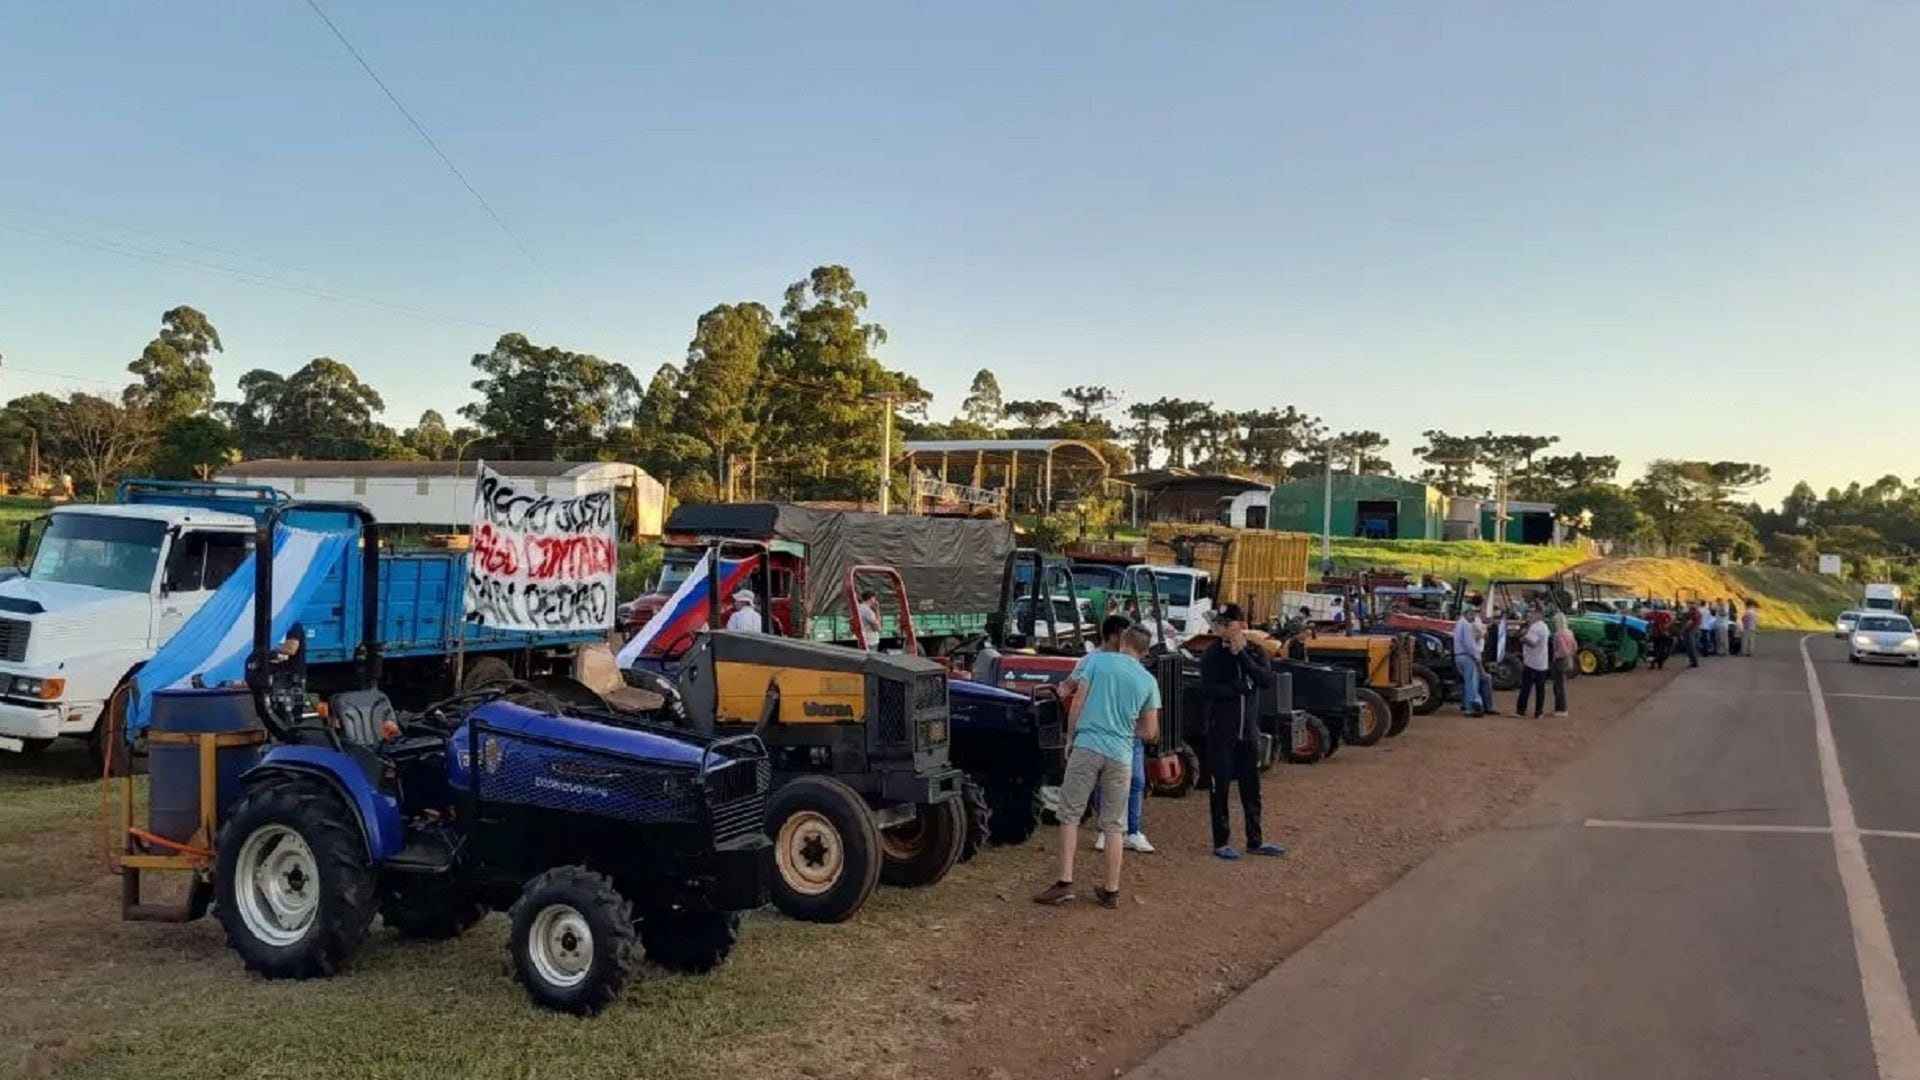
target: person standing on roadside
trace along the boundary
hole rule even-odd
[[[1752,599],[1747,599],[1742,617],[1742,633],[1743,649],[1742,656],[1753,657],[1757,645],[1758,613],[1757,603]]]
[[[1524,716],[1531,695],[1534,705],[1534,717],[1539,718],[1544,710],[1547,683],[1550,667],[1550,643],[1551,633],[1545,621],[1541,608],[1536,606],[1528,609],[1521,637],[1522,667],[1522,681],[1515,712],[1515,716]]]
[[[1080,822],[1097,790],[1101,801],[1097,824],[1104,838],[1104,883],[1094,890],[1101,907],[1117,909],[1124,847],[1123,842],[1135,740],[1156,740],[1161,704],[1158,684],[1140,661],[1148,646],[1147,633],[1135,626],[1123,630],[1118,651],[1098,651],[1085,656],[1077,669],[1085,691],[1074,694],[1067,721],[1070,750],[1060,791],[1060,855],[1057,881],[1033,897],[1037,903],[1058,905],[1074,898],[1074,866]]]
[[[1558,718],[1568,717],[1566,689],[1569,669],[1578,651],[1578,644],[1571,631],[1565,614],[1556,612],[1552,618],[1551,655],[1551,680],[1554,693],[1554,715]]]
[[[1699,601],[1690,601],[1678,629],[1678,634],[1684,644],[1689,660],[1689,668],[1698,668],[1700,657],[1700,642],[1702,637],[1703,615]]]
[[[1649,624],[1652,647],[1652,662],[1651,667],[1657,670],[1662,669],[1673,651],[1673,634],[1674,614],[1664,606],[1647,608],[1642,614]]]
[[[1488,706],[1486,688],[1481,678],[1480,640],[1476,629],[1480,613],[1475,610],[1467,610],[1455,621],[1452,636],[1453,657],[1462,681],[1461,696],[1462,713],[1470,717],[1480,717],[1486,713]]]
[[[1716,615],[1714,627],[1714,651],[1716,655],[1731,655],[1730,641],[1731,627],[1734,616],[1733,608],[1730,602],[1716,603]]]
[[[1144,740],[1135,737],[1133,744],[1131,780],[1127,808],[1127,821],[1124,845],[1127,850],[1143,853],[1154,853],[1154,849],[1143,832],[1144,797],[1147,785]],[[1101,624],[1101,640],[1095,652],[1113,653],[1121,651],[1124,636],[1133,623],[1126,615],[1108,615]],[[1081,657],[1063,685],[1064,696],[1070,709],[1073,697],[1085,688],[1084,670],[1088,657]],[[1106,850],[1105,832],[1097,832],[1093,844],[1094,851]],[[1096,791],[1094,799],[1094,813],[1100,814],[1100,793]],[[1148,630],[1149,639],[1148,650],[1152,647],[1152,631]]]
[[[876,592],[870,589],[861,594],[857,603],[857,616],[861,626],[864,648],[870,651],[878,650],[883,627],[877,604]]]
[[[1238,860],[1241,854],[1230,845],[1229,784],[1239,784],[1248,852],[1265,856],[1285,855],[1285,848],[1263,840],[1261,794],[1258,764],[1258,691],[1273,684],[1274,678],[1269,661],[1259,645],[1247,640],[1242,610],[1231,602],[1219,608],[1219,637],[1200,657],[1200,690],[1206,712],[1212,838],[1215,856],[1225,860]]]

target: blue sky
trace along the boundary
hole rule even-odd
[[[1907,430],[1920,386],[1920,193],[1920,2],[1803,3],[945,4],[322,4],[538,260],[527,259],[419,140],[302,0],[173,5],[0,2],[0,396],[116,386],[168,306],[200,306],[223,332],[222,390],[254,366],[287,371],[320,354],[347,361],[385,395],[394,424],[467,400],[468,359],[506,328],[627,362],[642,375],[682,355],[697,314],[721,300],[764,299],[824,261],[852,267],[891,336],[882,358],[917,375],[950,413],[975,369],[992,367],[1012,398],[1098,381],[1136,398],[1206,397],[1234,407],[1294,404],[1339,426],[1383,429],[1403,466],[1424,428],[1558,432],[1566,450],[1765,461],[1778,477],[1764,493],[1920,469],[1854,430]]]

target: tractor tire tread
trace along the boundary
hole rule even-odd
[[[376,876],[367,859],[365,842],[354,814],[331,786],[320,780],[297,779],[260,784],[244,795],[228,816],[217,843],[214,909],[230,947],[239,955],[247,969],[268,978],[302,979],[331,976],[346,965],[366,939],[378,905]],[[282,824],[299,832],[313,854],[322,892],[313,928],[304,940],[289,946],[273,946],[250,935],[232,893],[236,862],[247,834],[263,824]]]
[[[511,928],[506,944],[510,971],[536,1004],[585,1017],[597,1014],[621,996],[638,963],[638,939],[630,903],[608,877],[579,865],[563,865],[546,870],[528,881],[508,912]],[[523,947],[532,922],[539,911],[556,902],[566,903],[590,921],[595,943],[590,974],[578,986],[558,989],[541,986]]]

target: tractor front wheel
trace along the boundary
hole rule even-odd
[[[913,821],[881,831],[880,842],[883,857],[881,882],[894,887],[920,887],[936,883],[944,878],[958,861],[967,831],[966,815],[961,800],[950,798],[937,803],[920,805]]]
[[[1413,665],[1412,674],[1415,684],[1415,692],[1411,702],[1413,715],[1428,715],[1438,710],[1444,703],[1446,699],[1445,687],[1437,674],[1426,665]]]
[[[775,906],[790,917],[803,921],[832,923],[844,921],[859,911],[878,883],[882,861],[880,837],[870,810],[860,796],[842,782],[823,776],[801,776],[780,787],[768,802],[766,832],[773,838],[776,873],[771,892]]]
[[[1413,703],[1409,701],[1395,701],[1389,703],[1390,720],[1386,735],[1390,738],[1398,736],[1406,730],[1414,713]]]
[[[1002,779],[989,784],[984,793],[989,804],[988,833],[989,842],[996,846],[1018,846],[1031,838],[1041,821],[1043,799],[1040,785],[1032,780]]]
[[[1606,672],[1606,659],[1600,650],[1592,646],[1582,646],[1576,651],[1574,668],[1580,675],[1596,675]]]
[[[271,781],[246,793],[221,830],[217,846],[215,909],[230,944],[248,969],[270,978],[304,978],[332,975],[349,961],[366,936],[377,906],[375,879],[354,814],[329,785],[313,780]]]
[[[1323,721],[1309,713],[1298,713],[1283,729],[1286,736],[1285,757],[1292,764],[1314,764],[1331,754],[1329,728]]]
[[[676,972],[696,974],[710,972],[723,964],[737,942],[741,917],[738,912],[695,912],[660,910],[647,913],[640,921],[639,928],[642,945],[648,958],[660,966]]]
[[[1183,742],[1173,752],[1178,762],[1179,776],[1172,783],[1162,783],[1149,780],[1148,793],[1154,796],[1169,798],[1183,798],[1194,789],[1200,770],[1199,756],[1190,745]]]
[[[992,829],[992,808],[986,794],[983,782],[968,777],[963,779],[961,795],[966,817],[963,841],[959,858],[961,862],[970,861],[980,850],[988,844]]]
[[[561,866],[546,871],[528,882],[510,910],[509,958],[513,974],[537,1005],[579,1015],[595,1015],[620,996],[637,962],[631,905],[609,878],[579,866]]]
[[[1391,722],[1390,708],[1385,698],[1370,688],[1360,686],[1355,692],[1360,709],[1350,728],[1349,741],[1361,746],[1369,747],[1377,744],[1386,734]]]

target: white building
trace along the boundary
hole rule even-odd
[[[273,487],[296,499],[352,501],[366,506],[381,524],[439,526],[450,532],[470,522],[475,470],[475,461],[351,461],[265,459],[238,463],[219,473],[219,480]],[[613,462],[531,461],[487,461],[487,467],[537,494],[566,498],[597,491],[614,491],[622,538],[653,537],[661,534],[665,511],[665,487],[635,465]]]

